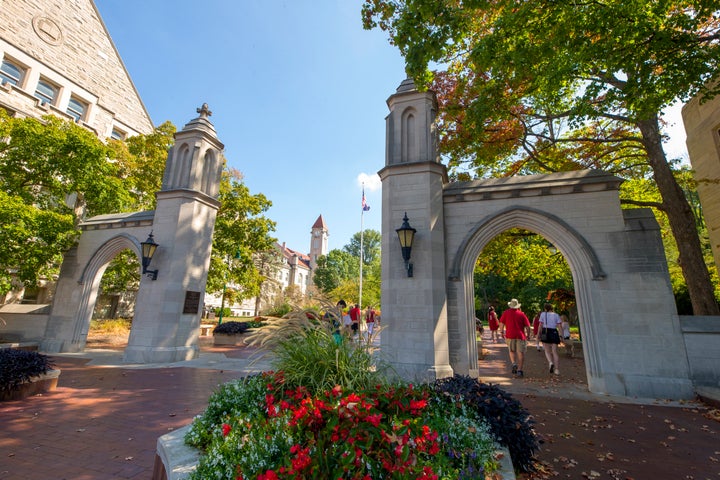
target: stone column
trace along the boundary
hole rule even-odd
[[[381,337],[382,353],[400,376],[412,380],[431,380],[453,375],[449,362],[443,204],[442,189],[447,180],[446,169],[439,161],[434,123],[437,105],[433,92],[418,92],[410,79],[402,82],[396,93],[387,100],[391,112],[387,118],[386,165],[379,173],[383,186],[382,219],[382,322],[384,329]],[[396,231],[402,224],[406,212],[411,226],[417,230],[411,254],[413,276],[409,277],[402,256]]]
[[[212,237],[219,203],[217,199],[222,168],[222,143],[218,140],[213,126],[208,119],[211,113],[205,104],[198,112],[200,116],[187,124],[175,137],[175,144],[169,153],[161,191],[157,195],[157,206],[152,227],[154,239],[159,245],[149,269],[159,271],[156,280],[143,276],[137,298],[133,326],[124,358],[129,363],[173,362],[195,358],[199,352],[197,340],[212,245]]]

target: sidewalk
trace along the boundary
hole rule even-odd
[[[268,367],[267,362],[249,365],[254,351],[246,347],[212,347],[205,338],[200,359],[173,365],[124,365],[120,363],[121,350],[96,350],[83,354],[58,355],[53,357],[62,372],[57,391],[20,401],[0,403],[0,480],[83,480],[148,479],[152,475],[157,437],[185,425],[205,408],[209,396],[217,385]],[[481,380],[500,384],[520,400],[536,422],[536,430],[543,440],[539,459],[546,465],[545,473],[521,477],[525,479],[554,478],[585,479],[720,479],[720,422],[710,416],[714,412],[703,404],[617,399],[589,394],[584,384],[582,360],[561,358],[561,377],[551,377],[547,372],[543,353],[529,350],[524,380],[512,380],[504,344],[486,344],[487,356],[481,363]]]
[[[701,402],[677,402],[596,395],[588,392],[583,359],[560,356],[560,376],[550,375],[544,352],[536,350],[534,344],[527,348],[524,379],[513,379],[507,349],[503,343],[492,344],[486,331],[484,342],[487,355],[479,362],[481,381],[498,384],[514,395],[530,413],[542,442],[538,456],[543,465],[543,470],[533,475],[520,475],[519,479],[584,479],[650,480],[681,479],[687,480],[720,479],[720,412]]]

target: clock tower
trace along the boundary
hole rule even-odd
[[[311,228],[310,262],[310,266],[313,271],[317,268],[317,260],[319,256],[328,254],[328,241],[329,231],[321,214]]]

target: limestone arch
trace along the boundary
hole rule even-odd
[[[511,206],[488,215],[471,227],[455,253],[450,269],[449,281],[460,282],[462,286],[458,290],[457,305],[461,323],[459,331],[466,334],[460,342],[465,344],[472,362],[467,367],[467,372],[472,372],[477,355],[474,336],[469,334],[474,331],[474,286],[473,273],[476,260],[488,243],[498,235],[512,228],[521,228],[539,234],[556,246],[563,255],[571,270],[577,301],[578,315],[583,335],[586,372],[589,383],[600,371],[600,361],[595,344],[597,336],[592,322],[587,321],[594,311],[592,306],[593,298],[587,287],[589,282],[603,280],[606,276],[595,251],[583,236],[574,228],[554,214],[530,207],[518,206]]]
[[[79,304],[72,335],[72,343],[82,349],[86,342],[93,311],[96,301],[102,276],[110,261],[126,248],[134,252],[140,264],[142,252],[140,242],[137,238],[126,233],[121,233],[109,239],[96,249],[85,266],[77,283],[81,288]]]

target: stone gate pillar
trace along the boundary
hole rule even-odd
[[[437,110],[436,98],[432,92],[418,92],[411,79],[406,79],[387,101],[390,111],[386,121],[386,166],[379,172],[382,182],[382,322],[384,328],[381,338],[382,352],[401,377],[414,380],[431,380],[453,375],[449,362],[443,200],[443,184],[447,182],[446,168],[439,161],[434,121]],[[412,250],[413,276],[408,278],[396,231],[402,224],[406,212],[411,226],[417,230]]]
[[[214,127],[208,118],[211,114],[206,103],[198,111],[199,117],[189,122],[175,137],[175,143],[168,155],[161,191],[157,193],[157,205],[152,226],[154,238],[159,245],[149,270],[159,269],[157,281],[143,275],[137,298],[133,325],[123,361],[135,363],[175,362],[195,358],[199,352],[197,341],[216,215],[220,204],[217,198],[223,165],[221,153],[224,147],[217,137]]]

